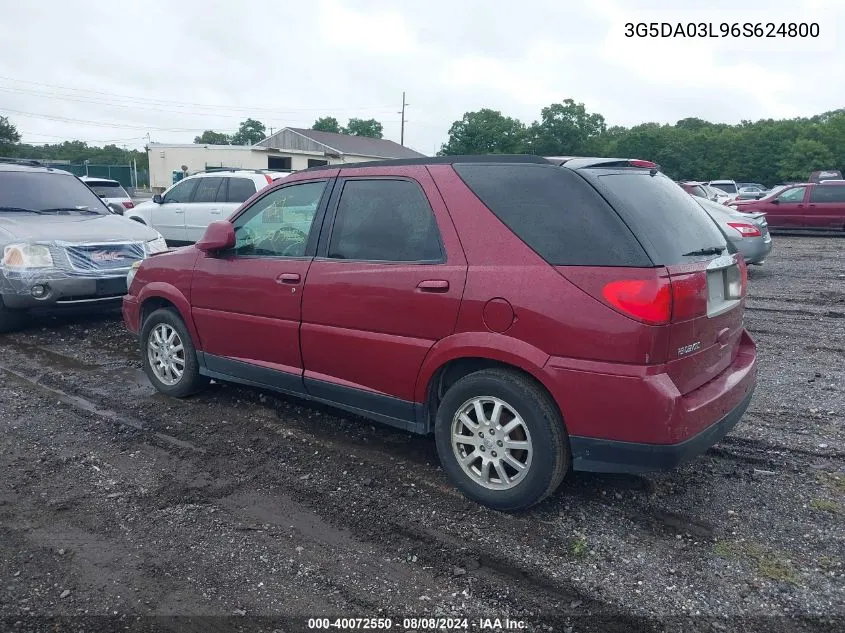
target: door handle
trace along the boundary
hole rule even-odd
[[[181,214],[185,212],[181,209],[174,209],[174,214]]]
[[[210,209],[209,213],[210,212],[212,214],[220,214],[221,212],[221,210],[219,209]]]
[[[450,287],[448,280],[424,280],[419,283],[417,287],[420,291],[426,292],[441,293],[447,292]]]
[[[295,284],[300,282],[301,278],[300,274],[296,273],[283,273],[277,277],[276,282],[282,284]]]

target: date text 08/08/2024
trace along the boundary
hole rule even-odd
[[[462,618],[414,617],[412,618],[403,618],[401,622],[401,630],[415,631],[444,630],[468,630],[515,631],[526,630],[528,624],[523,620],[504,618],[481,618],[474,620]],[[391,618],[308,618],[308,628],[316,630],[392,630],[395,624],[399,628],[399,621],[394,622]]]
[[[818,38],[820,34],[820,25],[815,22],[785,23],[753,23],[669,22],[645,22],[633,23],[629,22],[624,25],[624,37],[655,38],[774,38]]]

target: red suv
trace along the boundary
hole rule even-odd
[[[569,470],[636,472],[669,468],[713,445],[737,423],[749,404],[756,382],[756,348],[743,326],[746,268],[705,211],[651,162],[624,159],[479,156],[415,159],[303,170],[254,195],[227,221],[212,224],[197,245],[151,257],[138,266],[123,305],[125,323],[139,335],[144,369],[157,390],[179,398],[197,392],[212,378],[261,387],[325,403],[418,434],[434,433],[442,465],[453,482],[471,499],[501,510],[529,507],[554,491]]]
[[[765,213],[770,229],[785,229],[806,231],[833,232],[845,231],[845,182],[840,181],[832,182],[795,184],[776,189],[768,195],[758,200],[733,200],[728,205],[744,213]]]

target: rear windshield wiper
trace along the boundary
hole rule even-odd
[[[726,249],[722,247],[713,246],[711,247],[706,247],[698,250],[685,253],[681,256],[694,256],[715,255],[719,255]]]
[[[0,206],[0,212],[26,212],[40,214],[41,211],[34,209],[20,207],[10,206]]]

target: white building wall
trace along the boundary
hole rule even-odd
[[[323,154],[312,154],[288,152],[270,152],[253,149],[247,146],[235,146],[184,144],[176,145],[151,143],[148,150],[150,182],[153,191],[162,191],[173,184],[173,171],[181,171],[182,164],[187,166],[189,174],[204,170],[208,167],[221,166],[248,169],[268,169],[268,156],[290,157],[292,170],[297,171],[307,168],[309,159],[328,160],[330,164],[363,162],[379,160],[371,157],[347,155],[340,157],[327,156]]]

